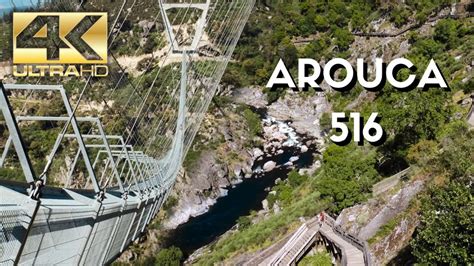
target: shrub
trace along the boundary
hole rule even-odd
[[[298,264],[298,265],[305,266],[310,266],[314,265],[323,266],[333,266],[330,254],[326,252],[320,252],[313,255],[304,257]]]
[[[155,257],[155,265],[160,266],[178,266],[181,264],[180,262],[183,257],[183,253],[182,252],[179,248],[172,246],[172,247],[165,249],[160,250],[158,254]]]
[[[304,175],[300,175],[297,170],[293,169],[288,175],[288,180],[290,184],[293,188],[300,186],[304,181],[308,179],[308,176]]]
[[[252,223],[251,219],[247,216],[242,216],[240,217],[239,217],[237,221],[238,227],[241,230],[249,227]]]
[[[411,163],[416,163],[421,166],[423,167],[430,166],[430,165],[436,157],[437,155],[437,142],[429,140],[423,140],[409,148],[407,158]]]
[[[243,115],[246,120],[247,125],[252,138],[253,138],[262,134],[263,130],[261,123],[261,120],[258,114],[254,113],[251,109],[247,108],[245,108],[243,112]]]
[[[445,44],[447,49],[455,48],[458,45],[459,41],[459,34],[460,24],[456,20],[450,19],[443,19],[438,22],[435,27],[434,39],[440,43]]]
[[[399,27],[403,25],[407,22],[409,17],[411,14],[411,13],[407,8],[401,7],[396,7],[395,9],[390,12],[390,21],[394,23],[397,27]]]
[[[333,37],[335,38],[335,44],[339,49],[339,51],[344,51],[348,49],[350,45],[354,40],[354,38],[350,31],[349,30],[345,28],[337,28],[334,33]]]
[[[474,202],[472,199],[472,185],[463,184],[456,182],[452,182],[445,188],[435,188],[431,192],[422,202],[422,216],[421,221],[414,238],[411,243],[413,250],[413,255],[417,258],[419,263],[430,265],[471,265],[474,261],[473,253],[474,231],[472,220],[474,216]]]

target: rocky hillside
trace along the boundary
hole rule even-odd
[[[260,143],[264,140],[258,133],[248,131],[250,123],[259,123],[258,116],[245,107],[227,103],[226,106],[214,106],[211,112],[207,114],[202,124],[194,145],[189,153],[185,163],[185,174],[180,176],[177,180],[171,197],[178,199],[176,204],[170,211],[170,216],[164,223],[165,228],[173,228],[186,221],[192,216],[196,216],[205,212],[210,206],[214,204],[217,198],[226,195],[226,189],[242,181],[242,178],[249,178],[252,174],[252,167],[256,154],[250,144],[253,142]],[[239,115],[236,109],[245,110],[251,118]],[[258,120],[253,122],[252,118]]]
[[[268,113],[281,119],[291,119],[296,130],[319,136],[331,133],[326,111],[355,111],[363,113],[378,112],[383,116],[382,124],[388,135],[387,143],[379,147],[349,145],[345,147],[337,147],[328,143],[322,159],[322,167],[309,177],[297,177],[275,185],[267,200],[278,204],[280,211],[262,219],[250,214],[251,226],[237,228],[203,250],[192,261],[197,264],[224,263],[232,264],[236,257],[245,258],[285,237],[289,231],[297,227],[302,216],[308,218],[322,209],[332,213],[346,230],[368,241],[376,265],[400,262],[415,261],[428,263],[470,261],[472,254],[464,252],[469,234],[468,214],[472,203],[472,177],[474,145],[471,137],[460,137],[466,134],[472,136],[465,121],[473,88],[472,19],[459,14],[457,5],[445,2],[426,1],[424,6],[411,3],[397,5],[391,2],[371,5],[354,1],[362,6],[367,5],[368,14],[360,18],[361,11],[351,3],[344,7],[339,0],[329,4],[316,4],[308,0],[290,7],[272,3],[257,13],[243,38],[244,45],[239,47],[237,54],[243,61],[240,70],[254,82],[264,84],[278,58],[283,58],[293,72],[296,68],[294,59],[304,57],[315,58],[324,62],[327,58],[344,57],[354,64],[357,57],[369,61],[380,56],[386,62],[401,57],[409,58],[422,72],[430,59],[435,58],[452,89],[447,93],[432,88],[427,92],[412,91],[402,94],[385,85],[382,92],[368,92],[357,86],[347,93],[334,92],[322,83],[324,93],[304,92],[295,93],[290,90],[263,91],[271,103]],[[376,197],[372,197],[372,185],[404,168],[408,163],[415,169],[410,178],[389,192]],[[261,90],[253,88],[237,92],[243,102],[261,106]],[[245,79],[240,79],[232,66],[229,71],[232,75],[224,79],[245,84]],[[443,238],[450,238],[452,255],[442,252]],[[296,21],[284,19],[289,13],[301,15],[301,20]],[[340,27],[325,27],[324,21],[332,21]],[[317,22],[314,30],[307,22],[308,17]],[[431,216],[433,212],[446,214],[443,219]],[[429,203],[431,198],[439,198],[443,204]],[[439,246],[430,246],[429,239],[437,239]],[[380,33],[383,37],[360,34],[366,32]],[[272,24],[273,32],[265,30],[266,24]],[[444,220],[452,224],[453,228],[443,225]],[[259,41],[255,43],[250,42],[256,34]],[[423,252],[431,253],[433,257],[425,256]],[[346,20],[336,14],[347,15]],[[435,230],[443,236],[434,236]],[[447,210],[446,205],[457,207]],[[461,159],[456,163],[453,156]],[[438,225],[432,228],[431,222]]]
[[[343,210],[336,220],[336,224],[341,226],[345,231],[359,237],[361,239],[369,242],[369,245],[372,259],[375,265],[385,265],[399,254],[399,252],[408,246],[413,233],[419,222],[419,217],[416,212],[415,199],[418,193],[422,191],[424,187],[424,180],[411,181],[394,188],[389,192],[373,198],[364,203]]]

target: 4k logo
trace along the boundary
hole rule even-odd
[[[13,14],[13,64],[107,64],[107,13],[103,12],[47,12],[43,13],[33,12],[17,12]]]

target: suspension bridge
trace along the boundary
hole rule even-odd
[[[157,215],[171,191],[184,159],[219,83],[254,4],[254,0],[225,0],[149,1],[131,0],[115,1],[107,0],[73,1],[60,0],[56,1],[31,1],[36,11],[62,12],[73,11],[108,11],[109,76],[105,79],[86,77],[81,79],[37,78],[32,77],[0,82],[0,153],[0,265],[34,264],[41,265],[71,264],[89,265],[110,264],[135,240],[142,234]],[[134,78],[119,62],[121,56],[137,56],[144,53],[152,54],[142,64],[142,74]],[[141,38],[145,42],[153,42],[153,51],[144,51],[143,46],[135,41]],[[145,21],[154,26],[141,30],[137,25],[137,21]],[[2,20],[2,28],[8,28],[10,21],[7,14]],[[19,10],[11,0],[11,10]],[[2,60],[10,60],[4,51]]]

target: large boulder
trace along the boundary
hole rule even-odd
[[[265,163],[263,167],[263,170],[266,172],[272,171],[276,166],[276,162],[272,161],[269,161]]]
[[[291,158],[290,156],[289,162],[294,162],[299,160],[299,156],[292,156]]]
[[[278,131],[273,133],[272,134],[272,139],[277,141],[278,142],[282,142],[288,139],[288,137],[282,132]]]
[[[263,210],[268,211],[269,211],[269,204],[267,199],[264,199],[262,202],[262,206]]]
[[[143,29],[141,30],[145,33],[150,31],[150,32],[155,30],[155,23],[153,21],[141,20],[143,21],[139,21],[138,24],[139,27]]]
[[[257,148],[254,148],[253,151],[253,158],[256,159],[264,155],[264,153],[261,149]]]
[[[301,153],[304,153],[308,151],[308,147],[306,145],[302,145],[300,149],[301,149]]]

